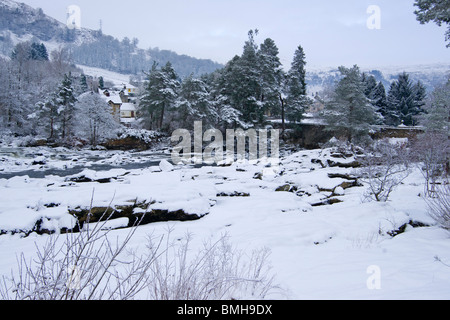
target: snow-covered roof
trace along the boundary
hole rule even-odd
[[[120,110],[123,111],[136,111],[136,106],[134,104],[130,103],[123,103]]]
[[[113,93],[110,92],[110,96],[109,97],[103,94],[102,95],[103,100],[104,98],[107,102],[111,102],[110,101],[115,104],[122,104],[122,100],[119,94]]]

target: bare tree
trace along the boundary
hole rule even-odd
[[[413,148],[415,152],[415,157],[418,164],[425,179],[424,193],[426,197],[432,196],[435,191],[435,186],[440,180],[444,180],[448,177],[449,169],[450,147],[448,136],[449,135],[438,132],[428,132],[418,137],[414,144]]]
[[[368,185],[368,189],[366,196],[380,202],[386,202],[389,198],[390,195],[395,189],[399,185],[407,178],[410,173],[408,150],[405,145],[396,145],[392,144],[387,141],[379,141],[374,144],[372,148],[361,161],[363,166],[363,167],[360,171],[362,178],[361,180]]]
[[[157,255],[154,251],[153,255],[159,257],[151,267],[152,277],[151,291],[150,293],[151,299],[160,300],[191,300],[254,299],[263,299],[278,287],[273,284],[274,278],[270,273],[270,269],[267,262],[270,253],[268,249],[255,250],[250,256],[246,256],[243,252],[233,247],[230,243],[228,235],[224,235],[214,242],[205,242],[203,247],[193,259],[186,254],[190,251],[192,238],[188,235],[182,243],[172,244],[168,241],[165,247],[170,249],[164,251],[164,255]]]

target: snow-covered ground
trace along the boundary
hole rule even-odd
[[[246,252],[265,247],[271,250],[270,261],[276,282],[283,290],[274,291],[268,298],[273,299],[450,299],[450,234],[436,226],[427,213],[426,203],[420,195],[423,191],[423,177],[417,169],[393,193],[389,201],[385,203],[371,202],[364,198],[365,186],[356,184],[350,179],[357,169],[326,165],[328,160],[345,163],[353,162],[353,158],[333,158],[331,149],[298,152],[283,157],[279,167],[268,168],[263,164],[236,163],[228,167],[173,168],[165,163],[133,170],[117,169],[106,171],[87,170],[71,177],[49,176],[37,179],[21,176],[0,180],[0,229],[4,233],[0,238],[0,276],[8,276],[16,266],[16,256],[23,252],[27,257],[34,256],[37,246],[43,245],[49,236],[32,233],[23,238],[24,231],[32,229],[39,219],[49,231],[73,227],[74,219],[67,210],[79,207],[89,208],[92,198],[94,207],[123,205],[134,201],[151,203],[151,208],[171,211],[182,210],[186,213],[199,216],[200,220],[185,222],[160,222],[139,227],[129,246],[133,248],[141,248],[144,237],[164,235],[169,227],[173,229],[172,237],[182,239],[188,232],[194,236],[193,246],[201,247],[203,241],[227,234],[231,242]],[[93,182],[73,182],[80,176],[88,177]],[[331,205],[320,205],[331,198],[342,201]],[[124,229],[113,231],[113,235],[122,235],[128,231]],[[111,178],[109,183],[100,183],[95,180]],[[406,225],[404,232],[391,236]],[[5,170],[11,168],[0,162],[0,166]],[[116,226],[123,226],[123,220]]]

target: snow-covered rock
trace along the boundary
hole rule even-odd
[[[161,170],[161,171],[165,172],[169,172],[174,170],[174,166],[166,160],[162,160],[159,165],[159,166]]]

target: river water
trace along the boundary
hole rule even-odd
[[[0,179],[8,179],[19,176],[28,176],[31,178],[44,178],[51,175],[65,177],[78,174],[86,169],[97,171],[108,171],[114,169],[121,169],[130,170],[147,168],[159,165],[163,159],[170,161],[171,155],[167,150],[146,151],[140,152],[133,152],[90,150],[73,150],[62,148],[0,148]]]

